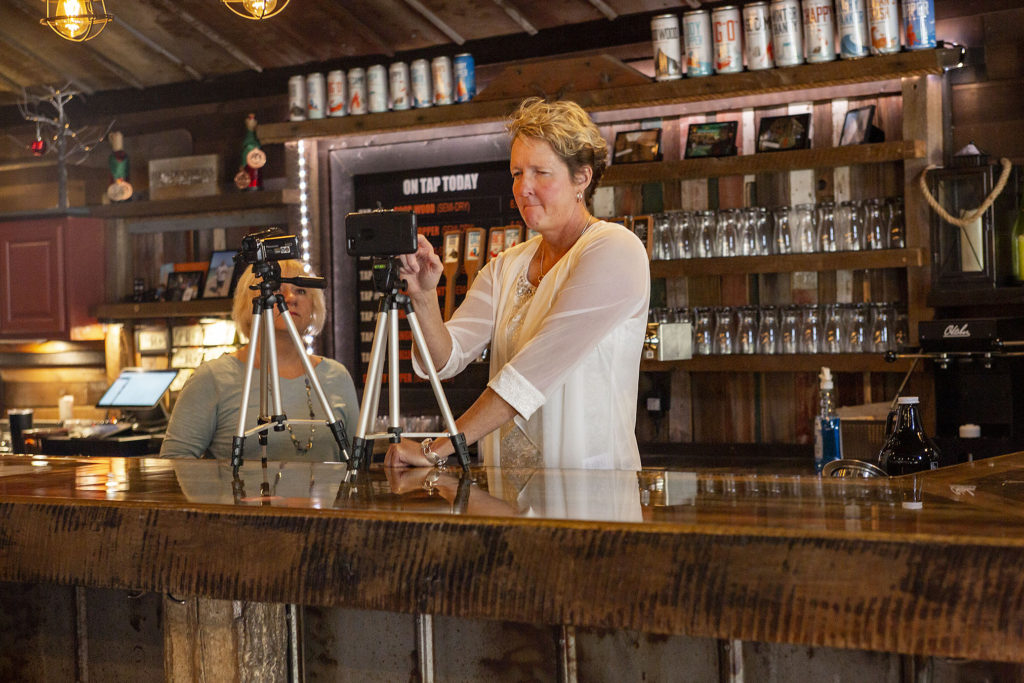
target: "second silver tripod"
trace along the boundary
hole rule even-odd
[[[469,455],[465,435],[458,430],[410,299],[399,291],[399,282],[396,274],[398,266],[396,257],[375,260],[373,266],[374,287],[383,294],[379,301],[377,318],[363,398],[352,446],[352,467],[357,470],[361,467],[364,456],[372,452],[373,440],[386,437],[393,443],[399,443],[403,435],[400,423],[399,344],[399,309],[404,310],[413,337],[414,347],[427,370],[429,381],[442,416],[447,432],[407,432],[404,437],[446,437],[450,439],[463,470],[469,472]],[[368,433],[371,421],[375,420],[382,382],[385,351],[388,355],[388,430],[384,433]]]
[[[289,423],[319,423],[312,419],[292,420],[283,412],[274,325],[274,308],[277,308],[300,358],[308,384],[328,418],[327,423],[339,448],[342,460],[349,461],[349,451],[344,424],[337,418],[303,346],[302,342],[282,295],[277,292],[282,282],[304,287],[323,288],[322,279],[302,277],[282,278],[279,263],[267,261],[253,264],[253,273],[262,279],[258,287],[260,291],[253,299],[253,315],[237,430],[232,441],[231,462],[235,475],[242,464],[245,438],[258,433],[261,447],[266,447],[269,428],[283,432]],[[248,399],[252,385],[257,349],[260,348],[260,412],[256,427],[246,430]],[[260,343],[261,326],[264,340]]]

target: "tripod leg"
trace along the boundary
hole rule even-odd
[[[283,314],[290,337],[297,350],[307,378],[319,401],[322,409],[328,417],[327,423],[338,445],[343,461],[349,462],[350,458],[348,439],[343,421],[335,415],[332,407],[309,359],[303,347],[302,342],[294,323],[289,315]]]
[[[389,430],[391,443],[397,443],[401,441],[400,410],[400,400],[399,396],[400,388],[399,353],[399,318],[397,308],[393,307],[388,331],[389,341],[388,355],[389,367],[388,381],[389,395]]]
[[[376,390],[379,386],[382,377],[384,352],[387,345],[387,336],[386,332],[389,315],[385,296],[381,301],[378,313],[378,317],[371,349],[371,355],[366,380],[364,386],[364,394],[355,436],[352,445],[352,468],[358,470],[361,466],[368,447],[372,448],[372,441],[368,443],[365,436],[369,433],[369,427],[376,414],[378,394]]]
[[[232,438],[231,465],[236,476],[242,463],[245,439],[245,427],[248,405],[248,397],[251,390],[255,361],[256,351],[258,344],[260,319],[260,315],[254,315],[250,332],[249,348],[242,391],[242,399],[239,412],[239,418],[236,433]]]
[[[273,414],[271,418],[274,423],[274,431],[281,431],[285,429],[284,421],[286,417],[282,406],[278,360],[274,328],[273,310],[271,306],[267,306],[263,312],[263,321],[266,335],[264,342],[267,349],[266,357],[268,361],[265,365],[268,370],[271,394]],[[290,323],[290,317],[285,316],[285,320]],[[285,308],[282,313],[286,312]]]
[[[465,435],[457,430],[454,417],[448,403],[416,315],[411,303],[407,301],[406,306],[406,316],[412,332],[414,342],[427,369],[430,383],[451,441],[454,447],[460,463],[464,471],[469,471],[469,453]]]

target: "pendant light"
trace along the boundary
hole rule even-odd
[[[222,0],[225,5],[233,12],[245,18],[253,20],[261,20],[270,18],[281,12],[288,4],[289,0]]]
[[[46,8],[46,17],[39,22],[48,26],[64,39],[76,42],[82,42],[93,38],[98,35],[113,17],[105,11],[105,0],[45,0]]]

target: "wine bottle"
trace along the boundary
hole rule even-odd
[[[878,455],[876,464],[890,476],[910,474],[937,468],[939,463],[939,451],[924,433],[919,412],[919,397],[899,397],[897,411],[892,432],[888,437]]]

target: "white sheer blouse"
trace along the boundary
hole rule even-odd
[[[545,276],[528,301],[522,301],[521,280],[541,243],[538,236],[502,253],[481,270],[465,300],[446,325],[452,337],[453,351],[438,373],[443,379],[458,374],[490,344],[490,387],[518,411],[513,423],[539,452],[542,466],[564,468],[640,469],[640,459],[635,437],[637,387],[649,300],[649,264],[645,247],[631,231],[618,224],[602,221],[591,226]],[[503,427],[481,440],[480,447],[486,465],[499,465],[503,460],[501,436],[509,431]]]

